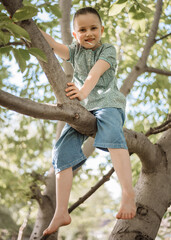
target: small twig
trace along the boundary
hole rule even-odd
[[[31,204],[30,202],[28,211],[27,215],[24,220],[22,225],[20,226],[17,240],[22,240],[23,235],[24,231],[24,230],[26,227],[30,216],[32,203]]]
[[[20,45],[24,45],[24,43],[20,41],[18,42],[10,42],[6,44],[2,45],[0,45],[0,48],[13,45],[16,46]]]
[[[171,71],[163,70],[164,69],[159,69],[151,67],[146,66],[144,70],[146,72],[156,73],[159,74],[167,76],[171,76]]]
[[[114,171],[114,170],[113,166],[108,173],[102,177],[103,178],[92,187],[91,188],[88,192],[84,195],[69,208],[68,211],[70,213],[76,208],[80,205],[86,200],[99,188],[107,181],[109,180],[111,176]]]
[[[156,39],[155,38],[155,42],[157,42],[165,38],[166,38],[171,35],[171,33],[169,33],[165,35],[160,38]]]
[[[151,128],[146,132],[145,136],[147,136],[147,137],[153,134],[157,134],[165,131],[169,129],[170,127],[171,129],[171,114],[168,115],[168,120],[163,123],[157,127],[153,128]]]

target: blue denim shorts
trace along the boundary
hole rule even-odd
[[[92,114],[96,117],[97,121],[97,132],[95,138],[94,146],[102,150],[108,151],[108,148],[118,148],[127,149],[127,145],[125,139],[123,131],[123,126],[125,118],[125,115],[123,110],[119,108],[104,108],[100,109],[91,111]],[[68,124],[66,124],[63,130],[59,139],[56,143],[53,149],[52,161],[56,174],[61,171],[67,168],[72,167],[73,170],[77,169],[80,166],[86,161],[86,158],[82,151],[82,146],[84,142],[88,137],[78,132],[74,129]]]

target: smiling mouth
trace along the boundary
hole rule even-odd
[[[90,45],[92,45],[94,44],[88,41],[86,42]]]
[[[92,41],[94,40],[92,39],[88,39],[90,40],[86,40],[84,41],[90,45],[93,45]]]

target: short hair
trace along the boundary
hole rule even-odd
[[[88,13],[95,14],[99,19],[101,25],[102,25],[102,21],[100,16],[96,9],[95,9],[91,7],[86,7],[82,8],[76,11],[75,15],[74,13],[73,21],[73,25],[74,27],[74,22],[76,18],[80,15],[83,15]]]

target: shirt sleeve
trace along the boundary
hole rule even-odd
[[[109,44],[105,46],[104,47],[99,57],[99,59],[101,59],[109,63],[112,69],[113,68],[115,69],[117,65],[116,58],[116,50],[114,46],[110,44]]]
[[[67,45],[67,46],[69,50],[69,55],[70,57],[67,61],[71,63],[73,66],[74,64],[74,58],[76,50],[76,44],[74,41],[71,45]]]

